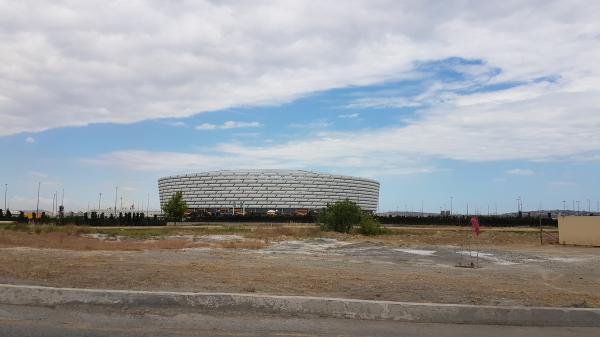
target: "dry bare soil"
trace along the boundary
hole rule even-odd
[[[0,283],[91,288],[284,294],[404,301],[504,305],[600,307],[600,247],[572,247],[546,244],[540,245],[537,230],[527,228],[513,229],[485,229],[477,240],[470,239],[470,231],[454,227],[396,228],[389,234],[372,237],[320,232],[317,227],[303,226],[272,227],[268,226],[167,228],[111,229],[34,227],[18,228],[13,227],[0,229]],[[468,265],[472,262],[481,268],[459,268],[457,264]]]

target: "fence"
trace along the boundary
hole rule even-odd
[[[470,226],[470,216],[456,215],[458,216],[431,216],[427,217],[407,216],[394,216],[390,217],[380,216],[375,217],[381,223],[387,225],[409,226],[414,225],[424,226],[429,225],[467,226]],[[479,222],[481,226],[494,227],[511,227],[524,226],[537,227],[541,224],[546,227],[554,227],[558,226],[557,220],[547,217],[513,217],[491,216],[478,216]]]
[[[161,226],[166,225],[168,219],[155,215],[147,218],[143,213],[120,213],[116,216],[112,215],[106,216],[102,213],[98,214],[93,212],[80,215],[68,215],[61,218],[48,217],[44,215],[34,223],[50,223],[60,225],[120,226]],[[275,215],[271,216],[259,214],[251,214],[249,215],[197,215],[186,218],[183,222],[202,223],[220,222],[243,223],[317,223],[316,217],[313,213],[305,216],[283,215]],[[381,224],[393,226],[433,226],[437,225],[456,226],[469,226],[470,217],[459,215],[455,216],[427,216],[423,217],[413,216],[374,216]],[[481,226],[494,227],[510,227],[523,226],[538,227],[540,224],[545,227],[558,227],[558,220],[547,217],[514,217],[492,216],[478,216]],[[0,220],[16,221],[20,223],[26,223],[31,221],[22,213],[8,217],[3,212],[0,216]]]
[[[0,217],[0,221],[14,221],[18,223],[26,223],[33,222],[37,224],[73,225],[100,226],[163,226],[167,223],[166,219],[157,216],[147,217],[142,213],[121,213],[114,215],[105,216],[104,213],[97,214],[96,212],[86,213],[82,215],[67,215],[60,217],[50,217],[42,212],[41,216],[33,221],[27,217],[22,211],[18,215],[13,214],[9,216],[3,213]]]

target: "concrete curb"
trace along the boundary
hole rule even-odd
[[[133,307],[140,306],[171,306],[195,308],[200,310],[239,311],[291,315],[317,315],[323,317],[348,318],[372,320],[391,320],[411,322],[478,324],[514,325],[531,326],[567,326],[596,327],[600,326],[600,309],[508,306],[504,307],[448,304],[420,303],[381,301],[295,296],[279,296],[244,294],[217,293],[162,292],[89,289],[59,288],[0,284],[0,303],[18,305],[36,305],[47,306],[77,304],[102,305],[113,305]]]

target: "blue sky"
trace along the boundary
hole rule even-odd
[[[467,2],[434,5],[355,1],[344,10],[320,3],[273,3],[216,5],[210,2],[184,3],[156,2],[125,5],[116,1],[109,10],[59,1],[49,5],[37,5],[25,0],[21,3],[0,2],[0,37],[6,42],[0,48],[0,127],[0,183],[8,185],[8,202],[12,209],[35,209],[37,182],[41,182],[41,208],[51,209],[53,193],[65,191],[65,206],[73,211],[98,206],[98,194],[102,192],[102,207],[113,205],[115,185],[127,204],[146,205],[149,194],[151,208],[158,208],[157,178],[163,175],[206,170],[248,168],[291,168],[370,177],[381,182],[380,210],[416,210],[436,211],[450,207],[450,197],[455,211],[478,210],[482,213],[515,211],[519,195],[526,209],[556,209],[575,200],[596,210],[600,196],[600,65],[600,29],[591,7],[571,2],[524,2],[499,8]],[[132,12],[144,19],[134,25],[127,23]]]

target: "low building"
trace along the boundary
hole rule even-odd
[[[595,246],[600,246],[600,216],[558,216],[559,242],[561,244],[578,245]]]

